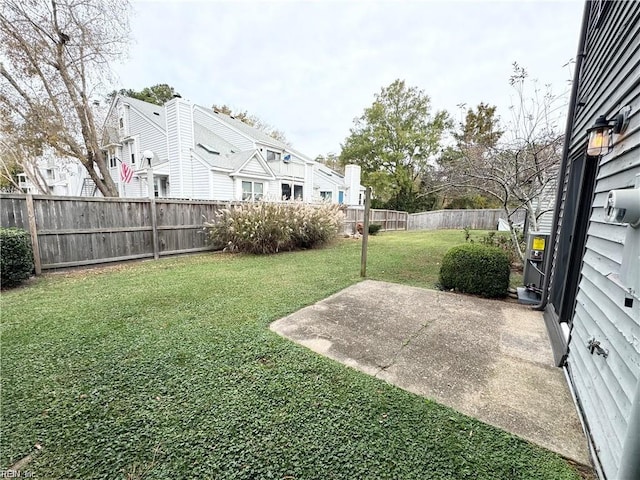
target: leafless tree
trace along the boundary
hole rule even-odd
[[[552,190],[551,185],[556,179],[557,168],[561,159],[563,136],[561,125],[567,95],[554,95],[549,86],[540,87],[536,81],[528,81],[527,71],[515,63],[510,83],[514,90],[510,119],[503,127],[493,115],[495,108],[481,105],[476,111],[469,109],[465,120],[456,136],[456,147],[451,150],[444,165],[446,182],[452,187],[473,189],[498,201],[505,213],[509,224],[514,245],[521,259],[525,257],[519,245],[513,219],[516,210],[526,209],[530,228],[537,231],[539,218],[544,212],[538,199],[543,194]]]
[[[36,158],[28,149],[25,145],[21,145],[16,139],[7,139],[0,139],[0,178],[4,185],[10,185],[16,191],[21,192],[21,187],[14,173],[18,170],[24,174],[34,188],[41,194],[49,194],[47,183],[38,166]]]
[[[214,104],[212,107],[213,110],[230,116],[235,119],[255,128],[262,131],[274,139],[283,143],[286,145],[291,146],[291,144],[283,131],[278,129],[255,115],[249,113],[245,110],[235,110],[231,107],[225,104],[219,105]]]
[[[78,159],[104,196],[118,196],[117,188],[110,175],[106,157],[100,147],[100,126],[96,118],[94,100],[105,91],[111,78],[110,63],[121,57],[129,42],[129,3],[125,0],[4,0],[0,9],[0,124],[2,130],[18,136],[37,147],[50,145],[59,155]]]

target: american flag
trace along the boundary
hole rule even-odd
[[[121,180],[125,183],[130,183],[131,180],[134,173],[134,171],[129,165],[124,162],[121,162],[120,176]]]

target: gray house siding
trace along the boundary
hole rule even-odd
[[[609,2],[596,1],[587,3],[588,12],[581,69],[576,76],[575,107],[568,136],[568,150],[564,161],[566,167],[558,197],[561,204],[556,220],[556,238],[545,318],[547,325],[565,321],[570,327],[566,367],[592,442],[593,453],[603,476],[609,479],[618,478],[620,466],[628,460],[630,439],[639,434],[629,425],[633,403],[639,401],[637,394],[640,377],[640,299],[636,291],[632,307],[625,306],[626,287],[618,280],[623,254],[627,226],[604,222],[604,206],[609,190],[633,187],[636,175],[640,173],[640,2]],[[600,114],[612,119],[625,106],[631,106],[630,122],[625,132],[617,138],[613,151],[600,158],[586,157],[587,130]],[[607,357],[593,353],[587,346],[590,339],[598,340],[601,346],[609,352]],[[640,452],[632,452],[637,459]]]
[[[193,161],[191,152],[194,146],[192,106],[178,97],[165,104],[167,140],[167,151],[170,163],[171,197],[193,198]]]
[[[211,174],[211,198],[216,199],[222,199],[229,200],[234,199],[234,183],[232,178],[226,173],[222,173],[213,171]]]
[[[131,130],[135,132],[140,138],[140,152],[148,149],[153,151],[155,155],[155,159],[156,163],[167,160],[167,146],[166,133],[156,125],[152,123],[133,108],[130,108],[130,120]]]
[[[210,173],[210,168],[207,167],[199,161],[191,157],[190,160],[192,163],[192,176],[191,180],[192,184],[192,198],[199,199],[207,199],[211,198]]]
[[[333,174],[329,174],[318,171],[315,176],[314,183],[314,200],[316,201],[320,200],[320,196],[321,192],[331,192],[332,200],[337,202],[338,196],[339,183],[335,180],[339,180],[342,184],[342,178],[334,177],[333,179]]]
[[[546,184],[541,193],[535,200],[534,204],[540,216],[537,219],[537,231],[541,233],[550,233],[552,229],[553,219],[553,208],[555,204],[555,195],[557,188],[557,179],[553,179]]]

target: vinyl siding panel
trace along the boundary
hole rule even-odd
[[[304,179],[305,173],[305,166],[303,163],[295,162],[293,160],[288,163],[281,162],[269,162],[269,165],[273,172],[280,178],[289,178]]]
[[[608,118],[621,107],[627,104],[635,95],[628,91],[632,84],[637,81],[640,74],[637,69],[638,53],[640,46],[638,35],[640,31],[640,23],[638,19],[640,8],[640,2],[616,2],[612,13],[617,11],[620,16],[610,23],[603,25],[604,33],[600,30],[594,32],[586,47],[586,56],[582,70],[578,98],[588,104],[585,108],[578,109],[572,133],[571,151],[582,147],[586,139],[586,129],[590,127],[599,115],[605,114]]]
[[[588,235],[586,245],[587,249],[612,261],[611,264],[616,266],[614,271],[617,272],[622,261],[623,245],[613,242],[608,239],[604,239]]]
[[[537,231],[541,233],[550,233],[552,229],[554,208],[555,204],[555,199],[558,183],[557,179],[553,179],[546,184],[541,193],[535,200],[535,206],[537,211],[540,212],[537,221],[538,226]]]
[[[610,394],[615,391],[612,403],[621,411],[628,413],[635,390],[634,372],[638,367],[637,362],[634,362],[634,357],[637,353],[631,345],[627,336],[630,332],[624,329],[631,327],[623,322],[615,323],[602,323],[597,321],[599,315],[617,314],[615,305],[611,299],[600,304],[596,304],[590,296],[600,287],[585,279],[581,284],[581,288],[578,294],[576,311],[580,313],[584,320],[575,326],[576,331],[583,335],[591,334],[591,338],[598,337],[602,338],[601,345],[610,352],[608,357],[592,357],[587,348],[587,343],[582,345],[592,359],[600,360],[591,363],[598,365],[601,369],[603,378],[607,380],[610,388],[605,389],[601,395]],[[579,346],[574,344],[577,351]]]
[[[290,155],[290,160],[286,163],[281,160],[268,162],[270,168],[279,178],[284,177],[304,178],[305,172],[305,165],[306,163],[304,159],[298,155],[288,152],[284,153]],[[266,159],[266,150],[271,148],[265,146],[261,146],[261,152]]]
[[[167,148],[170,165],[169,170],[170,174],[171,192],[171,197],[188,198],[193,198],[193,167],[192,150],[194,146],[192,106],[187,102],[180,99],[174,99],[167,103],[165,107],[167,130]]]
[[[166,118],[167,144],[167,154],[170,164],[169,173],[170,185],[170,195],[173,197],[179,197],[182,188],[181,181],[181,175],[179,159],[180,153],[180,148],[177,137],[175,133],[177,129],[178,121],[177,113],[174,108],[165,107]]]
[[[329,177],[325,174],[316,172],[314,176],[315,187],[316,186],[321,190],[326,191],[336,189],[338,185],[344,185],[343,179],[337,176],[331,176]]]
[[[131,181],[131,182],[127,184],[123,184],[124,197],[148,197],[148,192],[146,182],[142,182],[138,177],[134,176]]]
[[[608,225],[592,221],[589,226],[588,234],[592,237],[610,241],[622,245],[624,242],[626,231],[626,227],[619,225],[612,228]]]
[[[339,185],[342,186],[344,185],[342,178],[338,176],[334,176],[328,177],[324,174],[320,173],[317,170],[314,176],[314,198],[315,201],[320,200],[320,192],[327,191],[332,192],[332,203],[338,203],[338,195]]]
[[[577,110],[571,136],[570,156],[585,150],[586,130],[600,114],[611,117],[628,104],[633,108],[629,126],[623,136],[618,138],[614,150],[600,159],[596,180],[572,324],[567,365],[571,380],[589,428],[602,470],[609,479],[616,478],[627,434],[629,417],[634,394],[640,379],[640,300],[635,298],[632,309],[624,306],[625,290],[615,279],[620,270],[627,226],[604,223],[604,204],[608,190],[633,187],[636,175],[640,172],[640,36],[640,2],[611,2],[597,26],[593,10],[577,98],[585,105]],[[590,352],[586,345],[594,337],[609,353],[607,358]]]
[[[270,175],[270,172],[266,172],[261,163],[254,157],[242,168],[241,173],[247,174]]]
[[[168,159],[167,152],[167,134],[133,108],[130,108],[130,130],[140,137],[140,146],[139,148],[141,152],[147,149],[152,150],[155,155],[155,162],[159,163]]]
[[[224,123],[220,120],[215,118],[216,114],[212,112],[210,113],[201,108],[196,106],[193,113],[195,122],[200,124],[208,129],[228,142],[232,145],[237,148],[237,152],[255,149],[254,142]]]
[[[210,169],[199,161],[191,157],[192,167],[192,178],[191,176],[192,184],[191,188],[192,194],[192,198],[197,199],[211,199],[210,176]]]
[[[318,191],[329,191],[333,192],[338,190],[336,184],[326,179],[323,176],[317,175],[315,177],[315,183],[314,188],[318,188]]]
[[[595,382],[594,379],[598,375],[589,374],[589,370],[593,362],[588,353],[588,349],[584,351],[574,352],[571,363],[566,366],[570,375],[574,378],[579,371],[582,378],[584,389],[580,394],[579,399],[581,406],[588,405],[588,409],[582,409],[590,432],[601,432],[607,430],[601,421],[604,420],[604,407],[596,393],[599,382]],[[595,448],[599,449],[598,457],[601,465],[607,466],[605,471],[610,471],[613,467],[617,472],[617,468],[613,454],[613,449],[619,451],[620,445],[615,446],[607,440],[606,449],[599,448],[596,443]],[[600,414],[592,415],[600,407]]]
[[[220,172],[211,172],[211,185],[212,199],[216,200],[227,201],[233,200],[234,185],[233,180],[228,174]]]

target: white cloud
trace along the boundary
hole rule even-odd
[[[297,148],[310,156],[339,150],[355,118],[371,103],[375,93],[398,77],[430,94],[435,108],[448,110],[457,116],[456,105],[462,103],[472,106],[482,101],[497,105],[503,118],[508,115],[510,89],[508,82],[512,62],[517,61],[542,82],[552,84],[556,93],[566,89],[569,72],[563,65],[575,56],[583,4],[579,2],[440,2],[431,1],[397,2],[143,2],[137,3],[132,25],[136,42],[132,47],[129,61],[118,69],[122,87],[139,89],[158,83],[169,83],[185,97],[199,104],[225,103],[248,110],[284,131]]]

